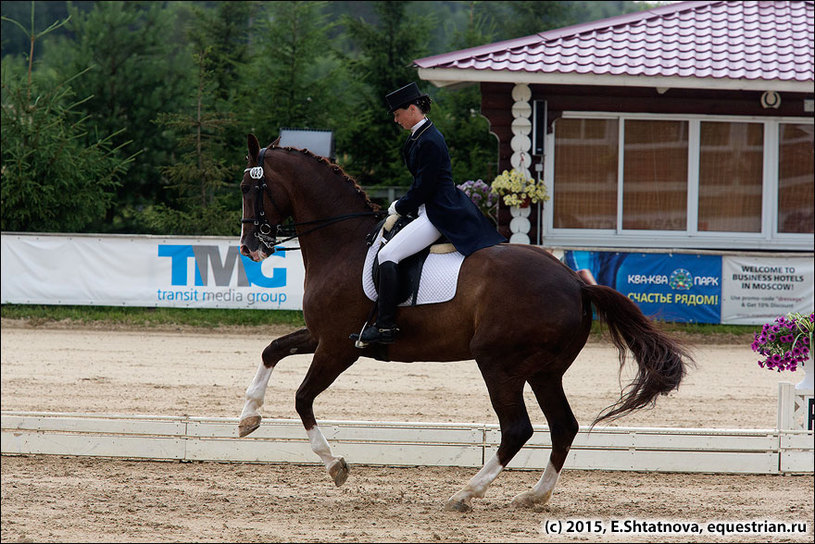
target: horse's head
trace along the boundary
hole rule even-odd
[[[242,225],[240,243],[240,252],[258,263],[273,253],[279,226],[291,215],[288,199],[281,188],[275,172],[267,166],[268,161],[267,152],[280,141],[276,140],[267,148],[261,149],[258,141],[254,134],[248,134],[248,146],[247,167],[240,185],[242,193]]]

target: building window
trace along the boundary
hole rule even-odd
[[[761,233],[762,221],[762,194],[764,125],[759,123],[721,122],[701,122],[700,131],[698,231]]]
[[[554,224],[557,228],[613,229],[617,226],[618,119],[558,119],[557,124],[555,151],[555,165],[553,190]]]
[[[609,112],[565,112],[554,123],[552,158],[547,175],[552,202],[542,210],[550,231],[546,233],[547,244],[645,247],[658,246],[728,249],[775,249],[810,250],[815,226],[815,127],[809,119],[637,114],[616,115]]]
[[[687,226],[688,121],[626,120],[624,129],[623,204],[623,229],[670,230],[685,230]]]
[[[777,229],[779,233],[813,233],[815,218],[813,212],[813,202],[815,198],[815,180],[813,176],[813,124],[798,124],[780,123],[779,127],[778,182],[778,218]]]

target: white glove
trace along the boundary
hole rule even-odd
[[[388,214],[391,215],[399,215],[397,211],[396,210],[396,202],[398,201],[394,201],[389,207],[388,210]]]

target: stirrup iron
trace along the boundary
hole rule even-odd
[[[350,339],[354,340],[354,346],[359,349],[365,349],[369,344],[360,340],[362,335],[364,331],[368,325],[368,320],[363,325],[359,333],[350,335]]]

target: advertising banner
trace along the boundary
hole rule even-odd
[[[240,255],[238,238],[200,237],[2,233],[2,271],[2,304],[21,304],[270,309],[302,309],[305,272],[300,251],[278,251],[260,264]],[[811,256],[744,256],[565,250],[562,261],[590,281],[613,287],[635,302],[647,316],[664,321],[753,325],[765,323],[790,312],[811,313],[815,299],[815,265]]]
[[[73,235],[27,234],[4,234],[2,238],[2,303],[22,304],[130,306],[151,307],[282,309],[302,309],[303,289],[305,273],[300,251],[278,251],[260,264],[240,255],[238,238]]]
[[[724,279],[722,297],[722,322],[732,324],[761,324],[773,321],[776,317],[794,312],[808,314],[813,311],[813,301],[815,297],[815,264],[811,257],[758,257],[724,256],[722,266]]]
[[[614,288],[634,301],[647,316],[658,320],[674,322],[719,323],[721,311],[721,256],[709,255],[638,253],[591,251],[569,251],[564,252],[563,260],[569,266],[591,281]]]

